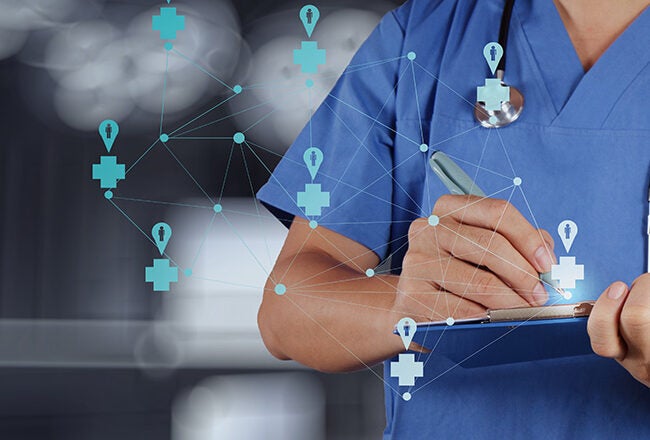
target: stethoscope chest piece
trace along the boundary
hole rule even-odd
[[[476,102],[474,109],[474,114],[476,119],[483,127],[490,128],[497,128],[504,127],[517,120],[522,112],[524,105],[524,98],[521,92],[515,87],[509,85],[510,93],[510,100],[501,102],[499,110],[486,110],[484,102]]]

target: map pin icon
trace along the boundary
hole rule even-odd
[[[578,232],[578,227],[575,222],[567,219],[561,222],[558,227],[558,233],[561,239],[565,249],[568,254]]]
[[[103,141],[108,152],[110,152],[114,142],[119,132],[119,125],[115,121],[111,120],[105,120],[100,123],[98,131]]]
[[[490,42],[485,45],[483,50],[483,54],[491,70],[492,74],[495,74],[496,69],[502,57],[504,52],[502,47],[499,43],[495,42]]]
[[[304,26],[308,36],[311,38],[312,33],[319,19],[320,15],[318,8],[312,5],[306,5],[301,8],[299,16]]]
[[[397,324],[397,331],[401,338],[406,350],[407,350],[417,330],[416,323],[413,319],[406,317],[408,318],[402,318]]]
[[[323,154],[321,150],[315,147],[311,147],[306,150],[303,156],[303,159],[308,169],[313,182],[319,169],[323,161]]]
[[[159,222],[153,226],[152,231],[152,236],[157,247],[160,252],[161,256],[164,254],[167,245],[172,234],[172,229],[168,224],[163,222]]]

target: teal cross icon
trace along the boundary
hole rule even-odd
[[[169,291],[171,282],[178,282],[178,267],[170,267],[168,259],[154,259],[152,267],[145,267],[145,282],[153,282],[153,291]]]
[[[423,368],[423,362],[415,360],[414,354],[399,354],[398,362],[390,362],[390,377],[398,377],[399,386],[415,386],[415,377],[423,377],[424,373]]]
[[[297,197],[297,203],[298,207],[305,208],[305,215],[310,216],[320,216],[322,208],[330,206],[330,193],[321,191],[321,184],[305,184],[305,192],[298,192]]]
[[[160,31],[160,39],[172,40],[177,38],[177,31],[185,29],[185,17],[176,14],[176,8],[166,7],[162,7],[160,15],[152,17],[152,27],[154,31]]]
[[[318,43],[313,41],[301,41],[301,49],[294,49],[294,64],[300,64],[302,73],[318,73],[318,65],[325,64],[326,60],[326,49],[318,49]]]
[[[485,85],[477,87],[477,101],[485,103],[485,110],[492,111],[501,110],[501,103],[509,101],[510,97],[510,90],[508,86],[502,85],[501,80],[497,78],[485,78]]]
[[[100,180],[100,187],[104,189],[111,189],[117,187],[117,180],[125,178],[125,164],[117,164],[116,156],[101,156],[100,163],[98,164],[93,164],[92,169],[92,179],[96,180]]]

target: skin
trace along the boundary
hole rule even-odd
[[[266,284],[257,321],[265,344],[271,353],[280,359],[293,359],[315,369],[328,372],[350,371],[370,366],[404,351],[401,339],[391,333],[398,320],[408,315],[417,321],[453,319],[481,316],[487,308],[518,307],[543,304],[548,299],[538,280],[538,272],[547,272],[555,261],[553,240],[546,231],[534,228],[513,206],[502,200],[447,195],[438,199],[432,213],[438,221],[431,225],[428,218],[416,219],[409,228],[409,247],[403,262],[401,275],[376,275],[368,278],[365,272],[379,263],[378,256],[361,244],[321,226],[311,230],[306,220],[296,217],[274,268]],[[650,273],[638,278],[629,289],[623,282],[613,283],[598,299],[588,323],[588,330],[594,351],[599,355],[615,359],[639,381],[650,387]],[[606,49],[639,14],[649,2],[598,0],[556,0],[555,3],[584,68],[588,70]],[[275,295],[274,288],[280,282],[288,288],[284,295]]]

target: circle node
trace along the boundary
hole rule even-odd
[[[513,184],[516,186],[520,186],[522,183],[522,179],[519,177],[515,177],[513,180]]]
[[[435,215],[432,215],[428,217],[428,221],[429,225],[433,226],[437,226],[439,223],[439,217]]]
[[[314,81],[311,79],[307,79],[305,83],[306,87],[310,88],[314,86]]]
[[[408,51],[407,58],[411,61],[412,61],[416,59],[416,53],[412,51],[410,51],[409,53]]]
[[[448,317],[445,322],[446,322],[447,325],[450,326],[454,325],[455,321],[453,317]]]
[[[374,269],[370,268],[368,269],[367,269],[365,273],[367,277],[372,277],[376,274],[375,273]]]
[[[191,268],[187,268],[186,270],[185,268],[184,274],[188,277],[190,277],[191,276],[193,272]]]
[[[233,91],[235,94],[239,94],[241,93],[243,89],[241,85],[238,84],[233,87]]]
[[[239,132],[238,132],[234,134],[233,137],[234,142],[238,144],[242,144],[245,140],[245,136],[243,133]]]
[[[427,152],[429,150],[429,146],[426,144],[424,143],[420,145],[419,148],[421,152]]]
[[[104,197],[109,200],[113,198],[113,192],[109,190],[108,190],[104,193]]]
[[[563,297],[568,300],[572,298],[572,293],[569,291],[564,291]]]
[[[494,125],[498,122],[498,118],[497,117],[493,115],[494,116],[490,116],[489,121],[490,124]]]
[[[318,222],[316,220],[313,220],[309,221],[309,227],[312,229],[316,229],[318,225]]]
[[[161,134],[160,136],[160,140],[163,142],[167,142],[169,140],[169,136],[166,134]]]
[[[170,42],[166,42],[168,43],[165,43],[164,47],[167,51],[171,51],[173,47],[173,44]]]
[[[286,292],[286,286],[283,284],[277,284],[274,289],[275,293],[278,295],[284,295]]]
[[[213,208],[213,210],[217,213],[218,213],[222,212],[223,209],[221,204],[215,204]]]
[[[403,393],[402,397],[404,401],[407,401],[411,400],[412,396],[411,393],[407,392],[406,392],[404,393]]]

